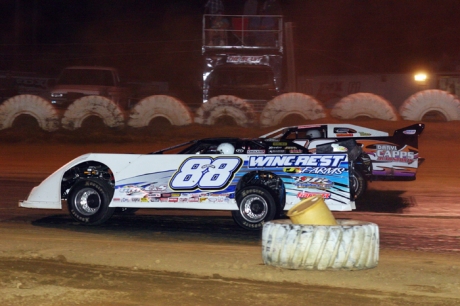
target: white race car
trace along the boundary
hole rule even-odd
[[[421,123],[411,125],[397,130],[391,136],[386,132],[345,123],[337,123],[333,124],[318,124],[284,127],[261,136],[261,138],[281,141],[290,140],[308,149],[309,153],[325,153],[331,148],[348,139],[353,139],[361,146],[362,151],[355,163],[355,171],[353,175],[353,186],[356,187],[355,193],[358,198],[364,193],[367,185],[366,181],[377,180],[415,180],[419,163],[418,142],[418,136],[423,132],[425,125]],[[326,143],[331,145],[323,147]]]
[[[148,154],[86,154],[76,158],[60,168],[33,189],[26,200],[19,202],[19,207],[51,209],[62,209],[61,200],[66,200],[71,216],[76,220],[84,224],[100,224],[108,220],[117,209],[162,208],[220,210],[230,210],[236,223],[246,229],[259,229],[265,221],[271,220],[280,215],[304,198],[318,195],[323,197],[331,210],[349,211],[355,208],[354,193],[351,183],[350,176],[360,149],[356,143],[346,152],[335,152],[324,154],[312,154],[304,147],[289,140],[222,138],[208,138],[189,142]]]

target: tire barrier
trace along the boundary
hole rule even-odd
[[[42,129],[46,131],[56,131],[59,127],[59,117],[57,112],[50,103],[50,102],[38,96],[24,94],[26,95],[19,95],[12,97],[0,104],[0,130],[12,127],[15,118],[21,115],[29,115],[35,118]]]
[[[391,121],[398,121],[398,115],[394,107],[385,99],[377,95],[369,93],[355,93],[341,99],[334,107],[331,111],[331,116],[341,119],[353,119],[362,116]]]
[[[206,125],[212,125],[216,124],[219,117],[227,116],[232,117],[238,126],[246,127],[254,125],[256,116],[254,111],[251,105],[243,99],[229,95],[221,95],[211,98],[208,102],[203,104],[196,112],[195,123]]]
[[[322,104],[312,97],[301,93],[287,93],[276,97],[267,103],[260,116],[260,123],[262,127],[266,127],[280,125],[284,118],[290,115],[300,115],[306,120],[313,120],[327,117],[326,116]]]
[[[85,119],[91,116],[96,116],[101,118],[106,126],[111,127],[124,127],[124,118],[123,113],[119,107],[114,102],[107,98],[99,96],[86,96],[74,101],[66,110],[61,121],[62,127],[66,129],[73,130],[80,128]]]
[[[262,234],[262,256],[264,264],[289,269],[320,270],[359,270],[373,268],[377,266],[379,258],[379,233],[377,224],[362,221],[337,219],[338,226],[292,224],[291,220],[284,219],[271,221],[264,224]]]
[[[399,111],[402,118],[406,120],[420,121],[428,112],[437,112],[442,114],[447,121],[460,120],[460,102],[457,97],[445,91],[439,90],[424,90],[409,97],[401,106]]]
[[[188,108],[178,99],[165,95],[155,95],[143,99],[138,103],[134,107],[131,111],[127,125],[135,128],[148,126],[151,120],[158,117],[166,118],[172,125],[182,126],[191,124],[193,120],[192,114]]]

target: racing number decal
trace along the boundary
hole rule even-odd
[[[170,182],[171,189],[181,190],[186,189],[218,189],[222,188],[228,184],[239,169],[242,163],[241,159],[237,157],[219,157],[214,159],[205,157],[190,157],[184,161],[178,170],[173,176]]]

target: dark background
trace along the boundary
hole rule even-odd
[[[201,22],[205,0],[1,0],[0,21],[0,70],[32,71],[50,76],[56,76],[63,67],[70,65],[105,65],[118,67],[126,78],[169,82],[171,90],[182,92],[185,96],[199,92],[202,65],[201,48]],[[420,68],[439,70],[456,70],[460,54],[460,0],[286,0],[280,1],[286,21],[294,22],[294,42],[297,74],[390,73],[410,72]],[[241,14],[244,0],[223,0],[228,14]]]

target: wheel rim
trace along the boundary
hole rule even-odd
[[[74,199],[74,206],[79,213],[85,216],[89,216],[94,215],[98,211],[101,206],[102,202],[101,198],[98,192],[93,189],[89,188],[85,188],[78,191]]]
[[[258,195],[250,195],[246,197],[241,201],[240,210],[241,216],[247,221],[253,223],[257,223],[263,221],[266,216],[268,212],[268,205],[266,200],[262,197]]]
[[[359,190],[359,181],[356,175],[354,173],[351,177],[351,187],[353,190],[355,194],[356,196]]]
[[[357,179],[353,174],[351,177],[351,186],[354,192],[356,193],[357,191]]]

